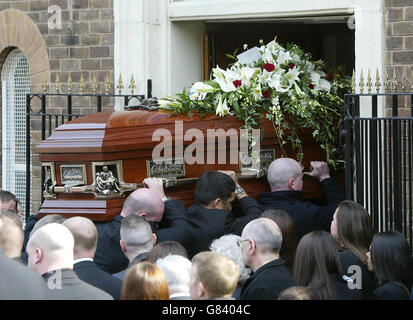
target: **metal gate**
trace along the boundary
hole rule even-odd
[[[413,206],[412,187],[413,179],[412,175],[413,155],[413,92],[403,92],[399,93],[387,93],[349,94],[345,96],[345,116],[341,124],[345,139],[346,187],[347,199],[353,199],[362,205],[368,210],[372,217],[375,232],[394,230],[403,232],[412,247],[412,225]],[[388,105],[387,110],[388,115],[379,113],[384,105]]]

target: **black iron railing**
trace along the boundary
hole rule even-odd
[[[375,232],[394,230],[402,232],[412,245],[412,233],[413,199],[412,195],[413,139],[413,93],[404,93],[360,94],[349,94],[345,96],[345,116],[341,124],[345,139],[346,187],[347,199],[355,200],[366,208],[372,217]],[[384,108],[391,116],[382,113]],[[404,114],[400,115],[402,109]]]
[[[58,93],[28,93],[26,96],[26,188],[25,211],[26,218],[30,215],[31,193],[31,187],[32,181],[31,170],[32,164],[31,159],[32,155],[31,150],[31,138],[32,128],[31,124],[34,119],[40,119],[41,141],[50,136],[55,128],[71,120],[90,113],[101,112],[103,107],[108,105],[103,103],[103,99],[108,98],[113,98],[122,99],[124,107],[131,105],[138,104],[145,98],[145,95],[137,94],[92,94]],[[62,107],[62,113],[49,112],[48,108],[52,108],[56,111],[56,106],[51,106],[47,99],[53,97],[63,97],[66,101],[65,109]],[[95,101],[94,107],[74,107],[74,102],[81,97],[91,97],[90,99]],[[152,82],[148,79],[148,87],[147,98],[152,98]],[[40,100],[40,106],[35,111],[33,106],[35,99]],[[45,181],[45,172],[43,167],[41,173],[41,181]],[[41,183],[41,200],[43,203],[43,187]],[[79,114],[72,113],[74,108],[81,111]]]

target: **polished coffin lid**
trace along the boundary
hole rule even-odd
[[[199,116],[174,115],[165,111],[133,110],[90,114],[71,121],[55,129],[51,135],[34,149],[46,170],[45,188],[51,192],[44,192],[45,199],[39,212],[42,215],[55,213],[67,216],[84,215],[96,221],[110,220],[121,211],[124,199],[134,188],[141,187],[143,179],[155,173],[167,171],[167,175],[177,175],[176,179],[182,183],[167,189],[167,195],[174,199],[183,199],[187,207],[193,200],[193,191],[196,179],[206,170],[233,170],[240,173],[240,161],[230,163],[230,153],[239,152],[239,145],[230,144],[231,137],[239,141],[239,130],[243,123],[233,116],[219,117],[215,115]],[[181,159],[189,145],[195,146],[203,143],[203,163],[187,164],[182,160],[179,164],[158,170],[151,160],[154,148],[171,138],[172,146],[171,150],[165,149],[163,154],[166,159]],[[269,121],[264,120],[261,125],[262,134],[261,149],[268,161],[281,156],[272,125]],[[259,192],[270,191],[265,177],[257,178],[248,174],[248,178],[240,178],[240,183],[251,196],[256,197]],[[309,134],[303,137],[304,156],[303,165],[308,166],[310,160],[323,160],[324,154]],[[97,175],[104,174],[104,165],[115,175],[119,192],[106,191],[104,186],[97,192],[98,180]],[[222,164],[217,163],[220,150],[215,139],[213,143],[207,138],[209,131],[218,136],[229,135],[225,146],[226,162]],[[319,185],[310,180],[305,180],[307,190],[310,190],[309,197],[318,197],[322,194]],[[200,141],[189,138],[184,139],[185,133],[189,134],[192,130],[203,134],[204,139]],[[216,148],[215,159],[208,164],[207,149],[212,145]],[[180,155],[175,153],[175,142],[183,147]],[[163,138],[154,138],[154,132],[158,132]]]

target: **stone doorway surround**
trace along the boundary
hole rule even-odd
[[[45,42],[37,26],[30,17],[21,11],[14,9],[9,9],[0,11],[0,72],[4,62],[12,48],[18,48],[22,51],[26,58],[30,68],[31,82],[31,92],[41,92],[41,87],[42,83],[45,79],[50,83],[50,69],[48,53]]]

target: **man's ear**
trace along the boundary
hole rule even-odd
[[[295,189],[295,179],[291,177],[288,181],[287,185],[289,190],[290,190],[294,191]]]
[[[146,221],[147,219],[147,214],[145,212],[141,212],[140,214],[139,212],[139,216],[143,217]]]
[[[249,246],[248,251],[249,255],[252,256],[256,253],[257,248],[256,246],[256,242],[254,240],[250,239],[249,238],[248,243]]]
[[[217,199],[213,200],[212,205],[214,209],[223,209],[223,200],[220,198],[215,198]]]
[[[202,282],[199,281],[197,285],[198,295],[199,298],[200,296],[200,299],[204,299],[208,298],[207,294],[206,289]]]
[[[123,253],[126,253],[127,249],[126,251],[126,247],[125,244],[123,240],[120,240],[120,246]]]
[[[157,237],[155,233],[152,233],[153,245],[154,247],[157,241]]]
[[[36,248],[35,251],[34,263],[37,264],[39,264],[44,258],[44,254],[41,248]]]

